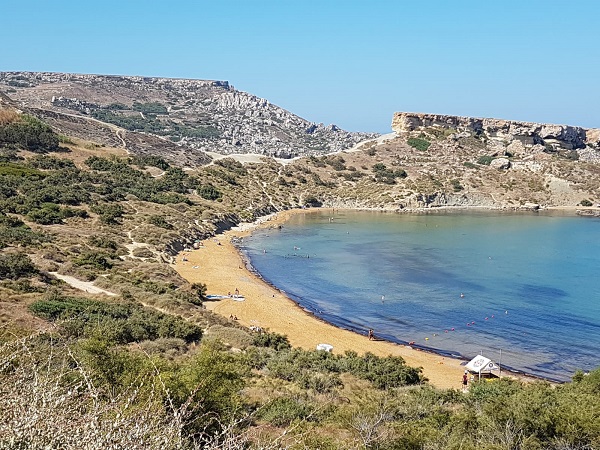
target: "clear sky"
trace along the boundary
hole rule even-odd
[[[258,95],[313,122],[334,123],[347,130],[389,132],[394,111],[424,112],[567,124],[600,128],[600,0],[496,0],[463,1],[347,0],[229,0],[163,0],[0,0],[0,71],[46,71],[155,76],[227,80],[238,89]]]

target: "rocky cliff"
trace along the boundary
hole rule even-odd
[[[432,114],[398,112],[393,115],[392,128],[397,133],[413,131],[432,127],[436,128],[456,130],[458,132],[468,132],[491,140],[508,141],[517,140],[526,145],[536,145],[540,144],[552,148],[570,150],[584,149],[586,146],[595,149],[600,149],[600,129],[587,129],[573,126],[535,123],[486,118],[477,118]]]
[[[377,135],[373,133],[346,132],[334,125],[327,126],[310,122],[272,104],[268,100],[237,90],[226,81],[198,80],[126,76],[88,75],[58,73],[0,72],[0,92],[9,96],[21,108],[35,110],[36,115],[48,116],[59,129],[64,125],[72,135],[78,132],[66,118],[74,116],[88,120],[88,126],[92,127],[99,122],[118,127],[122,130],[118,139],[127,143],[127,135],[131,133],[143,134],[180,147],[188,154],[195,154],[201,159],[198,152],[214,152],[223,154],[242,153],[255,153],[285,158],[328,153],[349,148],[358,142]],[[81,130],[80,135],[101,134]],[[139,136],[131,141],[145,140]],[[130,143],[136,152],[135,142]]]

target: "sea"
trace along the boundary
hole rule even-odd
[[[294,215],[279,229],[260,229],[244,239],[241,248],[251,266],[264,280],[278,288],[308,312],[338,327],[364,334],[372,328],[376,337],[449,356],[469,359],[481,353],[504,368],[556,381],[568,381],[577,370],[590,371],[600,366],[600,219],[551,212],[439,211],[428,213],[388,213],[328,209]]]

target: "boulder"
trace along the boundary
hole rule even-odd
[[[506,158],[496,158],[491,161],[490,166],[491,167],[495,169],[501,170],[505,170],[510,168],[511,166],[511,162]]]

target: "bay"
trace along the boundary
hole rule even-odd
[[[243,249],[255,270],[268,282],[278,287],[309,312],[339,327],[365,333],[371,327],[378,337],[454,356],[469,358],[481,353],[511,369],[559,381],[567,381],[577,369],[590,370],[600,366],[600,266],[600,220],[552,213],[517,213],[465,211],[412,214],[326,210],[295,215],[279,230],[263,229],[244,239]]]

